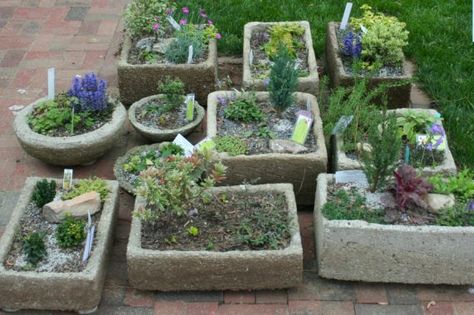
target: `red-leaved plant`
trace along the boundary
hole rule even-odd
[[[412,166],[406,165],[402,165],[394,172],[396,183],[394,191],[397,204],[401,211],[405,211],[409,205],[414,205],[423,208],[427,208],[428,206],[424,199],[424,198],[434,187],[421,176],[417,176],[416,171]]]

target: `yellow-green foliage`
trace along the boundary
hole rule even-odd
[[[63,248],[70,248],[75,247],[79,245],[84,241],[86,237],[86,233],[85,229],[86,225],[86,221],[83,219],[77,218],[67,215],[65,219],[57,226],[56,234],[56,238],[59,245]]]
[[[362,25],[367,28],[367,33],[363,34],[362,39],[362,59],[366,68],[371,68],[374,64],[383,65],[395,65],[400,63],[403,58],[403,47],[408,44],[408,36],[409,32],[405,29],[406,24],[399,21],[396,17],[388,16],[381,14],[373,14],[371,6],[364,5],[360,8],[365,12],[361,18],[351,18],[350,24],[355,30],[359,31]]]
[[[66,200],[74,198],[85,193],[94,191],[100,194],[101,201],[104,201],[107,196],[109,192],[109,189],[106,182],[102,179],[95,177],[88,179],[82,179],[75,185],[71,191],[62,196],[62,200]]]
[[[291,57],[296,57],[296,50],[304,46],[304,42],[298,42],[297,37],[303,35],[305,31],[303,27],[299,24],[295,23],[289,23],[287,24],[279,24],[273,25],[270,29],[270,41],[266,44],[264,46],[265,53],[272,59],[277,55],[278,50],[281,45],[286,46]]]

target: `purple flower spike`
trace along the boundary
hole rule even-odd
[[[78,108],[75,109],[78,111],[94,111],[98,112],[107,109],[108,106],[107,101],[107,97],[106,93],[107,85],[106,81],[101,79],[97,77],[95,73],[89,73],[84,76],[84,78],[77,76],[73,77],[72,85],[69,91],[68,90],[68,95],[77,98],[79,103]]]
[[[357,58],[361,56],[362,47],[361,36],[352,32],[349,32],[344,36],[343,41],[342,53],[347,56],[349,56],[353,58]]]
[[[472,199],[467,203],[466,208],[466,210],[470,211],[474,211],[474,199]]]

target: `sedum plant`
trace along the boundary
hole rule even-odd
[[[85,193],[94,191],[100,194],[101,201],[104,201],[110,191],[106,182],[102,179],[95,177],[91,177],[93,178],[79,180],[77,184],[73,188],[71,191],[63,195],[62,199],[65,200],[71,199],[81,195]]]
[[[268,89],[270,93],[270,99],[273,106],[280,112],[284,111],[294,103],[294,93],[297,87],[298,81],[298,71],[295,67],[295,63],[291,57],[287,48],[280,45],[277,55],[274,60],[274,63],[271,69]]]
[[[81,244],[85,240],[86,236],[86,220],[78,218],[74,218],[70,215],[66,215],[65,219],[57,226],[56,233],[56,239],[60,247],[65,248],[70,248],[75,247]]]
[[[298,48],[304,47],[304,43],[300,43],[297,38],[298,37],[303,35],[305,31],[303,27],[297,23],[287,23],[283,24],[276,24],[270,27],[269,34],[270,32],[270,38],[269,42],[264,45],[264,50],[271,60],[272,59],[277,56],[280,48],[280,46],[285,46],[288,50],[288,54],[294,59],[296,56],[296,52]]]
[[[226,152],[231,156],[235,156],[245,154],[248,152],[248,147],[245,141],[238,137],[234,136],[227,135],[225,136],[219,136],[214,139],[215,147],[218,152]]]

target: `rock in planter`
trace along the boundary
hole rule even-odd
[[[296,22],[251,22],[246,24],[244,28],[243,66],[243,81],[242,83],[245,88],[252,88],[259,91],[265,91],[266,89],[263,79],[258,79],[253,77],[251,72],[249,56],[250,55],[252,34],[256,32],[264,31],[273,25],[281,24],[296,23],[300,24],[305,30],[304,39],[307,52],[307,61],[309,73],[308,76],[298,78],[298,85],[296,90],[299,92],[304,92],[317,95],[319,90],[319,77],[317,69],[317,65],[313,45],[310,26],[309,22],[305,21],[298,21]]]
[[[341,57],[336,32],[339,27],[339,23],[333,22],[329,22],[327,27],[326,44],[326,62],[331,84],[332,87],[343,86],[352,86],[354,83],[354,76],[351,74],[345,71]],[[410,104],[411,83],[408,83],[388,89],[388,108],[394,108],[406,107]],[[403,74],[397,76],[375,77],[369,78],[369,87],[374,88],[383,83],[402,83],[403,81],[412,79],[412,74],[406,61],[403,61]]]
[[[284,193],[289,211],[289,221],[291,241],[287,248],[279,250],[230,251],[224,252],[200,251],[156,250],[145,249],[141,248],[141,221],[133,216],[131,230],[127,250],[127,258],[129,281],[132,287],[145,290],[173,291],[196,290],[228,290],[271,289],[292,287],[298,285],[302,280],[303,264],[302,247],[297,215],[297,210],[292,186],[288,184],[275,184],[271,185],[244,186],[248,192],[271,191]],[[228,192],[242,190],[240,186],[212,188],[214,192]],[[134,208],[137,209],[143,205],[144,199],[137,197]]]
[[[4,262],[10,250],[26,207],[30,203],[35,184],[40,178],[31,177],[27,180],[9,223],[0,240],[0,299],[0,308],[7,310],[22,309],[87,311],[94,310],[100,302],[106,271],[106,262],[112,243],[112,234],[118,206],[118,183],[114,181],[107,181],[110,191],[109,195],[104,202],[99,223],[96,227],[94,246],[90,257],[85,268],[82,272],[44,272],[7,270],[4,266]],[[62,180],[57,179],[58,186]]]
[[[423,175],[426,176],[434,175],[440,173],[447,175],[453,175],[457,173],[457,170],[452,153],[450,151],[447,139],[446,138],[445,160],[441,163],[433,167],[428,166],[421,169],[420,170]],[[336,166],[337,170],[349,170],[362,169],[361,165],[360,160],[348,157],[342,149],[343,145],[343,142],[341,138],[338,138],[337,144],[336,157]],[[395,112],[398,116],[409,111],[421,113],[426,113],[433,116],[439,114],[436,110],[430,109],[414,108],[406,109],[400,109],[390,110],[387,112]],[[443,124],[440,122],[441,126]]]
[[[101,201],[99,193],[93,191],[81,195],[69,200],[65,200],[53,201],[43,206],[43,215],[48,222],[57,223],[61,222],[65,218],[67,214],[71,215],[73,217],[87,217],[89,211],[91,215],[97,213],[101,208]]]
[[[66,166],[71,166],[91,163],[106,153],[118,140],[122,135],[126,119],[126,110],[122,104],[118,103],[112,115],[112,120],[96,130],[84,134],[67,137],[53,137],[40,134],[33,131],[28,124],[27,118],[32,112],[35,106],[46,99],[42,98],[31,104],[17,114],[14,121],[14,127],[17,138],[23,148],[28,154],[46,163],[55,165]]]
[[[317,144],[317,151],[299,154],[283,153],[268,153],[252,155],[246,155],[230,156],[225,153],[219,153],[218,157],[228,168],[226,174],[226,179],[222,184],[231,185],[241,184],[242,182],[263,183],[293,183],[298,204],[313,204],[316,185],[316,178],[319,173],[326,172],[327,166],[327,153],[322,128],[322,124],[317,101],[315,96],[305,93],[296,93],[296,97],[297,101],[306,103],[306,99],[310,99],[314,119],[312,131],[314,133]],[[231,92],[217,91],[209,95],[208,100],[207,125],[207,136],[214,137],[218,134],[217,127],[217,112],[219,104],[217,97],[221,95],[231,95]],[[268,92],[257,92],[257,98],[260,100],[268,100],[269,96]]]
[[[136,113],[138,109],[152,100],[160,98],[163,95],[154,95],[142,99],[132,105],[129,109],[128,113],[129,119],[131,123],[137,132],[144,137],[154,142],[168,141],[172,140],[179,134],[186,135],[193,131],[195,128],[199,126],[203,119],[205,114],[204,108],[197,103],[199,102],[195,102],[195,119],[187,124],[178,128],[172,129],[159,129],[147,126],[137,121]]]
[[[314,214],[314,221],[317,257],[319,274],[323,277],[342,280],[376,282],[421,283],[434,284],[450,284],[457,285],[474,283],[474,270],[471,265],[474,260],[474,253],[471,248],[474,241],[474,227],[446,227],[429,225],[419,226],[393,225],[384,225],[355,220],[327,220],[322,214],[321,210],[327,200],[327,187],[334,182],[334,175],[320,174],[318,178]]]
[[[128,35],[124,35],[124,40],[120,59],[118,65],[118,82],[120,93],[120,98],[122,103],[129,105],[145,97],[156,94],[157,81],[166,76],[177,77],[183,81],[186,87],[189,92],[194,92],[199,103],[205,104],[209,93],[215,90],[215,85],[217,78],[217,45],[215,39],[211,39],[208,46],[208,57],[206,61],[198,64],[144,64],[136,65],[128,63],[129,54],[132,46],[132,40]]]

